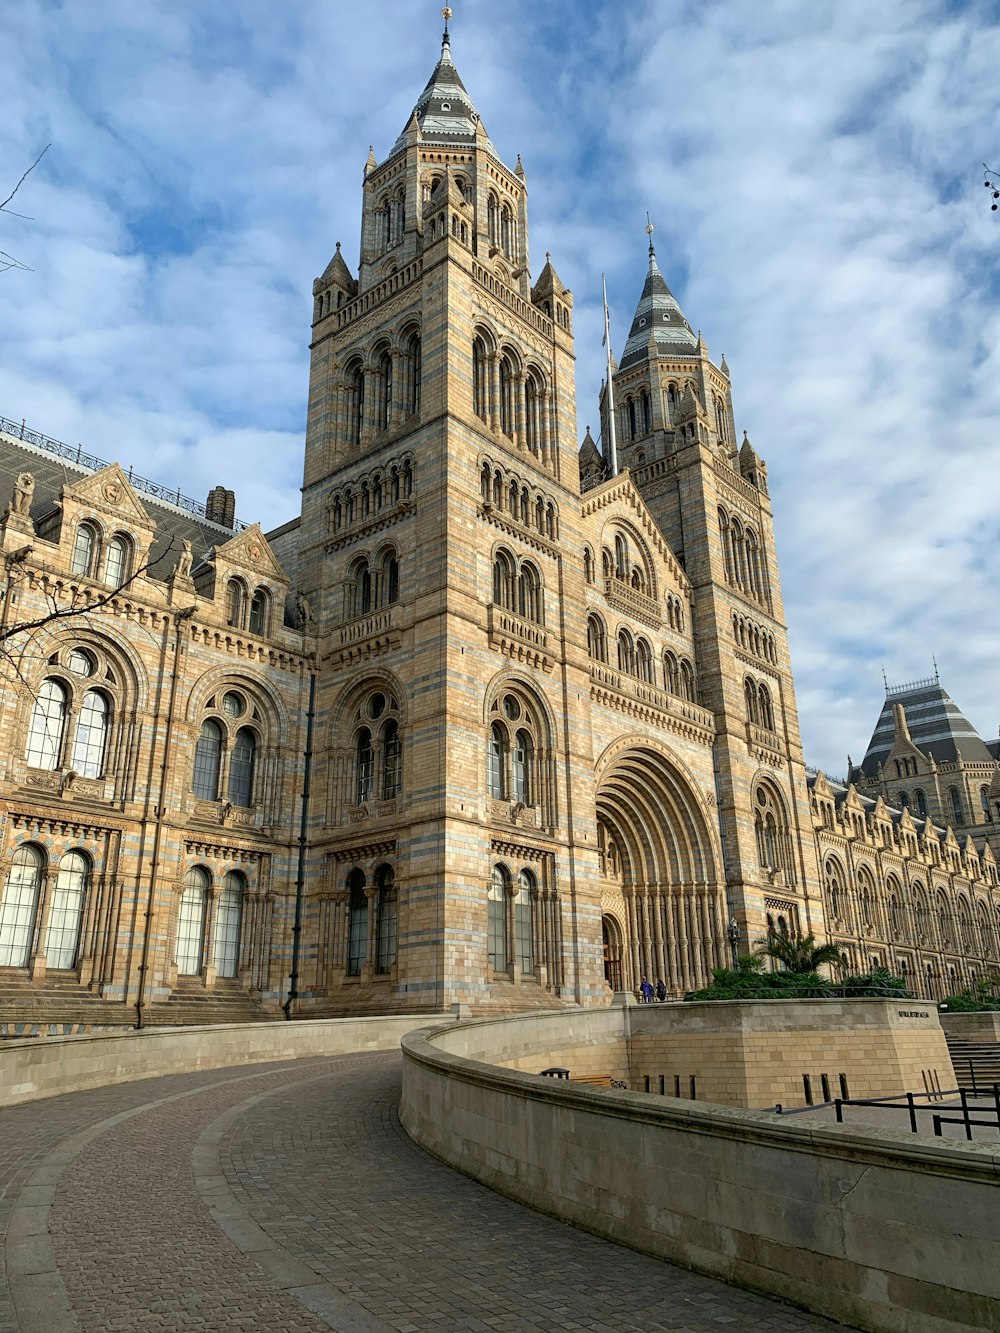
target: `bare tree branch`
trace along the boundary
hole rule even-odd
[[[33,162],[26,170],[6,199],[0,205],[0,211],[4,211],[15,196],[23,183],[27,177],[34,169],[51,146],[51,143],[46,145]]]

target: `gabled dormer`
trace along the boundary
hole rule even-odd
[[[290,585],[288,576],[272,551],[258,524],[254,524],[214,549],[203,565],[193,571],[195,585],[200,595],[214,598],[222,616],[228,626],[253,638],[269,638],[283,624],[285,607]]]
[[[169,570],[169,564],[161,572],[149,564],[149,552],[158,529],[119,465],[111,464],[100,471],[63,486],[59,501],[61,516],[59,540],[70,574],[111,587],[122,586],[145,573],[150,577],[165,577]]]

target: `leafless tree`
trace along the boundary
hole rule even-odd
[[[9,194],[0,205],[0,213],[30,221],[33,219],[10,208],[10,205],[26,179],[39,163],[51,145],[47,144],[23,174]],[[31,271],[29,266],[0,248],[0,272],[4,272],[14,269],[24,271]]]

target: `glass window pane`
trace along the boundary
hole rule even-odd
[[[85,695],[78,718],[70,766],[82,777],[97,778],[103,774],[108,730],[108,705],[104,694],[91,690]]]
[[[534,883],[531,878],[525,871],[519,876],[519,887],[514,903],[514,927],[518,968],[523,975],[533,973],[534,965],[532,933],[532,904],[531,891]]]
[[[366,729],[362,730],[358,737],[356,752],[356,803],[360,805],[369,800],[372,794],[372,778],[374,763],[374,754],[370,732]]]
[[[202,969],[206,900],[208,873],[199,867],[194,867],[188,873],[179,908],[177,932],[176,959],[179,975],[199,975]]]
[[[386,724],[383,746],[383,799],[394,799],[401,789],[401,743],[397,724],[393,721]]]
[[[196,745],[192,783],[192,789],[195,796],[204,800],[216,800],[218,796],[219,777],[222,745],[222,733],[219,724],[210,719],[204,722],[199,739]]]
[[[24,968],[29,960],[44,863],[42,855],[35,847],[22,846],[14,855],[0,903],[0,966]]]
[[[123,538],[114,537],[108,546],[105,567],[105,583],[113,587],[118,587],[124,582],[128,573],[128,563],[127,559],[128,549],[127,544]]]
[[[214,961],[219,978],[234,978],[238,975],[240,937],[244,880],[238,872],[228,872],[225,878],[225,884],[216,909]]]
[[[255,734],[249,728],[241,728],[237,734],[230,759],[229,782],[229,799],[234,805],[246,807],[251,805],[253,797],[253,785],[257,742]]]
[[[92,529],[85,525],[81,525],[77,531],[71,563],[71,572],[80,575],[86,575],[90,573],[94,546],[94,534]]]
[[[363,876],[359,875],[352,878],[349,905],[349,938],[348,975],[359,976],[363,965],[367,958],[368,920],[368,899],[364,889]]]
[[[26,762],[33,767],[52,770],[59,766],[66,712],[66,692],[64,687],[56,681],[47,680],[42,683],[33,711],[26,753]]]
[[[506,876],[502,867],[496,866],[493,872],[488,897],[488,946],[490,967],[495,971],[505,971],[507,967],[506,908]]]
[[[89,860],[81,852],[69,852],[62,858],[53,892],[44,951],[49,969],[73,969],[77,960],[85,894],[89,876]]]
[[[381,974],[389,974],[396,959],[397,945],[398,898],[392,870],[388,869],[383,872],[378,899],[377,963],[377,972]]]
[[[265,631],[267,600],[266,595],[263,590],[258,589],[254,594],[251,604],[249,618],[249,632],[259,635],[263,635]]]

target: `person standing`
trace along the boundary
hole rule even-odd
[[[659,978],[656,983],[656,997],[657,1001],[662,1002],[666,1001],[667,991],[663,978]]]
[[[648,978],[644,976],[641,981],[640,990],[641,998],[641,1002],[646,1003],[651,1003],[654,998],[654,989]]]

